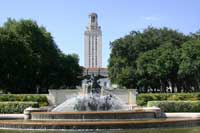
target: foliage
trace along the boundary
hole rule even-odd
[[[137,97],[137,105],[142,106],[146,106],[148,101],[158,101],[167,100],[169,96],[169,94],[167,93],[161,93],[163,94],[156,93],[152,94],[151,93],[147,94],[139,94]]]
[[[134,31],[127,35],[114,41],[110,43],[111,51],[108,68],[109,72],[109,76],[111,79],[112,83],[115,83],[121,86],[125,86],[127,88],[137,88],[139,93],[150,92],[168,92],[170,87],[172,92],[196,92],[200,90],[199,82],[200,76],[200,36],[198,32],[194,34],[189,35],[185,35],[178,31],[166,28],[157,28],[149,27],[142,32],[138,31]]]
[[[0,95],[0,102],[12,102],[10,101],[17,102],[34,102],[39,103],[37,104],[41,107],[42,106],[47,106],[48,104],[48,100],[46,96],[44,95],[37,95],[31,94],[33,95],[29,94],[4,94]]]
[[[25,109],[29,107],[38,107],[38,103],[36,102],[0,102],[0,113],[8,113],[6,114],[11,113],[23,113],[24,109]]]
[[[144,94],[139,94],[137,97],[137,105],[142,106],[146,106],[149,101],[195,101],[200,100],[200,93],[150,93],[146,94],[148,93],[142,93]]]
[[[149,101],[147,106],[150,107],[156,106],[157,107],[162,108],[160,109],[164,112],[199,112],[200,110],[200,101]]]
[[[200,40],[190,40],[192,41],[185,42],[182,47],[181,52],[181,62],[180,62],[178,74],[180,78],[183,82],[183,87],[185,90],[188,86],[188,88],[193,88],[194,91],[200,91],[199,85],[200,81],[200,62]],[[187,90],[190,91],[192,90]]]
[[[66,55],[62,53],[55,43],[51,34],[43,27],[38,25],[35,21],[29,20],[22,20],[18,21],[10,19],[0,28],[0,83],[0,88],[6,92],[17,93],[46,93],[49,88],[53,89],[67,87],[73,88],[82,81],[78,78],[82,73],[82,68],[78,65],[79,60],[77,55]]]

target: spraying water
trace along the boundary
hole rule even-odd
[[[77,111],[104,111],[113,110],[111,111],[119,110],[123,110],[125,106],[125,104],[120,101],[117,97],[107,93],[108,94],[104,95],[105,91],[103,89],[99,84],[98,80],[105,77],[100,75],[94,76],[96,75],[87,75],[87,85],[82,89],[82,93],[75,97],[69,99],[62,103],[52,110],[54,112],[58,112]]]
[[[121,110],[125,110],[125,104],[122,102],[116,97],[110,94],[106,95],[102,95],[102,90],[100,95],[99,93],[80,94],[77,96],[69,99],[62,103],[52,110],[54,112],[60,112],[77,111],[112,111]],[[106,93],[105,91],[104,93]]]

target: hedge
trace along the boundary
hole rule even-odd
[[[149,101],[147,105],[148,107],[152,107],[155,106],[161,108],[161,111],[166,112],[200,112],[200,101]]]
[[[0,102],[0,113],[23,113],[24,109],[28,108],[29,107],[39,107],[39,104],[36,102]]]
[[[46,96],[44,95],[28,94],[1,94],[0,97],[0,102],[10,101],[14,101],[18,102],[16,101],[23,102],[37,102],[41,108],[41,106],[46,106],[48,105],[48,101]]]
[[[200,100],[200,93],[149,93],[147,94],[139,94],[137,97],[137,105],[142,106],[146,106],[148,101],[166,101],[164,100],[169,101],[195,101]]]

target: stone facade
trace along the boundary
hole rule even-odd
[[[58,89],[60,90],[52,89],[53,90],[49,89],[48,101],[50,105],[54,105],[56,106],[60,104],[66,100],[76,96],[82,91],[79,89]]]
[[[86,30],[84,34],[84,39],[85,47],[84,45],[85,53],[85,67],[88,68],[101,68],[102,66],[102,35],[101,28],[102,27],[98,26],[98,17],[96,13],[91,13],[89,16],[89,23]]]

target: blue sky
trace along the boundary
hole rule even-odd
[[[110,53],[109,42],[114,40],[127,34],[133,30],[142,30],[149,26],[161,27],[165,26],[171,28],[176,29],[187,34],[191,32],[196,32],[200,27],[200,0],[0,0],[0,26],[6,21],[8,17],[14,18],[18,20],[22,18],[25,19],[32,19],[38,22],[39,25],[45,26],[48,31],[52,33],[54,39],[58,46],[63,52],[67,54],[72,53],[77,53],[80,58],[80,64],[83,65],[84,61],[83,54],[84,56],[84,45],[83,34],[88,23],[88,14],[95,11],[98,15],[99,21],[99,25],[101,26],[103,35],[103,66],[107,66],[107,62]]]

